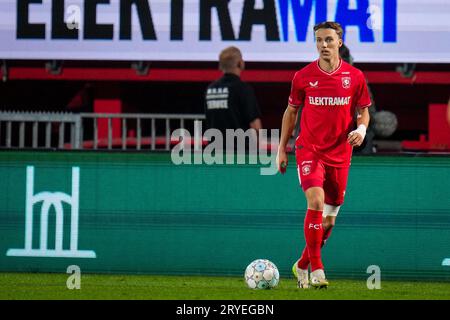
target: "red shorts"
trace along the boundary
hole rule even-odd
[[[324,164],[314,153],[304,148],[297,148],[296,153],[297,167],[300,184],[303,190],[305,191],[311,187],[320,187],[324,189],[325,197],[325,203],[330,205],[337,206],[341,205],[344,201],[345,192],[347,184],[348,175],[349,171],[349,167],[335,167]]]

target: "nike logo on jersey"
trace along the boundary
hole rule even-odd
[[[310,86],[314,88],[317,88],[318,86],[318,81],[314,82],[313,84],[313,82],[309,82]]]

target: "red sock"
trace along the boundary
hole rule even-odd
[[[332,227],[327,228],[329,229],[324,230],[323,235],[322,244],[321,242],[321,247],[323,247],[326,241],[330,236],[332,229]]]
[[[304,226],[304,233],[309,256],[310,261],[311,265],[311,271],[315,271],[317,269],[323,269],[323,266],[321,258],[321,246],[323,237],[322,216],[322,211],[308,209],[305,217]]]
[[[302,253],[301,257],[298,261],[297,265],[300,269],[307,270],[310,262],[309,255],[308,251],[307,246],[305,246]],[[321,247],[323,247],[326,241],[329,237],[331,233],[332,229],[332,227],[331,227],[326,230],[324,230],[323,235],[322,244],[321,242]]]
[[[307,246],[306,245],[302,253],[301,257],[298,262],[297,265],[300,269],[307,270],[310,262],[308,250]]]

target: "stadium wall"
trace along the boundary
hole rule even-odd
[[[247,264],[257,258],[267,258],[275,263],[284,277],[290,275],[290,269],[303,247],[303,222],[305,203],[292,158],[286,175],[260,176],[260,165],[173,165],[168,153],[71,152],[2,151],[0,158],[0,270],[14,272],[66,272],[68,265],[78,265],[84,273],[127,273],[215,275],[242,275]],[[419,279],[450,280],[450,266],[443,266],[443,260],[450,257],[450,157],[392,156],[354,157],[351,168],[345,203],[338,216],[337,225],[324,249],[324,261],[329,277],[368,278],[367,267],[374,265],[380,266],[382,279]],[[80,213],[75,220],[70,211]]]

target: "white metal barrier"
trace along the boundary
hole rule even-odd
[[[197,120],[201,121],[205,119],[205,114],[126,114],[88,113],[73,114],[69,113],[25,112],[0,112],[0,148],[29,148],[82,149],[109,149],[140,150],[147,146],[149,150],[161,149],[166,150],[170,149],[171,130],[180,128],[187,129],[192,126],[193,131],[198,124]]]

